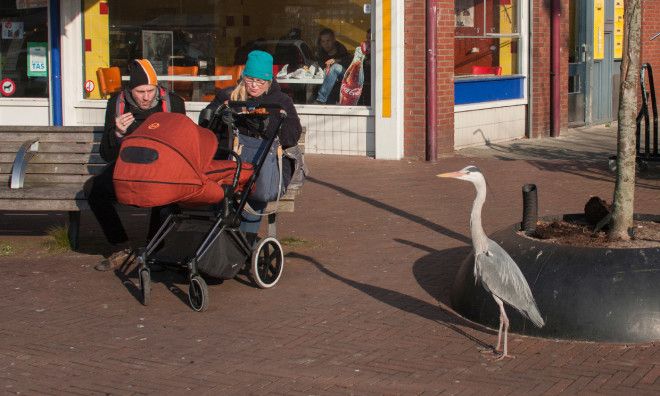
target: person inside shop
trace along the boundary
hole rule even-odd
[[[112,179],[115,164],[122,140],[133,132],[149,115],[159,112],[167,112],[186,113],[184,99],[158,85],[156,72],[148,59],[135,59],[128,64],[130,78],[127,87],[115,94],[108,100],[105,116],[104,131],[100,147],[100,155],[108,164],[99,175],[92,178],[88,196],[88,203],[106,238],[116,251],[94,268],[101,271],[116,269],[131,258],[132,252],[128,243],[128,237],[114,206],[117,201]],[[152,208],[151,213],[148,238],[155,234],[160,225],[163,208]]]
[[[283,121],[278,133],[277,127],[279,123],[276,119],[280,115],[271,110],[267,122],[248,117],[242,117],[237,120],[236,125],[240,133],[254,136],[255,133],[264,138],[270,137],[277,133],[281,145],[284,150],[297,145],[302,131],[300,120],[291,98],[281,91],[279,84],[273,78],[273,57],[269,53],[259,50],[253,50],[248,54],[245,68],[237,86],[218,91],[214,99],[206,108],[215,111],[218,107],[231,101],[250,101],[257,104],[264,103],[281,105],[287,116]],[[261,215],[244,212],[240,228],[245,232],[250,243],[255,243],[261,220]],[[291,158],[284,156],[282,160],[282,181],[284,186],[288,185],[292,177],[295,164]],[[257,212],[262,212],[267,203],[249,201],[251,207]],[[199,124],[204,124],[201,118]]]
[[[320,67],[325,68],[325,76],[314,103],[316,104],[337,103],[338,91],[334,89],[337,84],[341,84],[342,78],[352,59],[345,46],[336,40],[334,31],[328,28],[325,28],[320,31],[317,42],[317,50],[316,57]]]

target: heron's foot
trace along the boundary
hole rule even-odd
[[[507,354],[505,354],[499,351],[495,351],[496,356],[494,360],[495,361],[500,361],[506,359],[504,358],[515,359],[515,356]]]

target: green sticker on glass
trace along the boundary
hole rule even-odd
[[[48,73],[48,61],[47,42],[28,42],[27,45],[28,52],[27,61],[27,73],[28,77],[47,77]]]

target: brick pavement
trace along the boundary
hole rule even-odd
[[[317,394],[555,394],[560,393],[657,395],[660,391],[660,348],[657,342],[631,345],[562,341],[511,335],[509,349],[517,358],[495,363],[485,359],[478,349],[495,342],[496,332],[461,318],[448,307],[449,292],[456,270],[469,250],[468,216],[474,192],[470,184],[434,178],[437,173],[477,163],[487,176],[491,187],[484,214],[485,229],[489,233],[520,220],[522,184],[533,182],[539,187],[540,214],[579,212],[590,194],[611,197],[613,178],[597,155],[575,161],[550,156],[552,148],[515,161],[500,155],[508,150],[499,148],[500,154],[494,156],[485,151],[442,158],[435,164],[405,161],[382,161],[358,157],[308,156],[313,175],[298,200],[295,213],[280,215],[279,236],[301,238],[305,243],[286,247],[287,259],[283,277],[276,288],[262,291],[238,279],[210,286],[210,310],[197,314],[187,307],[187,284],[178,273],[155,273],[151,305],[143,308],[136,298],[136,274],[99,273],[92,269],[104,245],[89,213],[83,215],[86,239],[79,253],[49,254],[38,247],[39,235],[9,238],[26,249],[0,259],[0,383],[4,393],[45,394]],[[58,220],[61,216],[41,217],[30,221],[2,215],[0,241]],[[659,178],[651,176],[640,179],[636,197],[636,211],[657,212]],[[130,235],[143,236],[145,217],[128,216]]]

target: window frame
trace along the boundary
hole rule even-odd
[[[507,38],[516,39],[518,43],[518,56],[516,62],[517,73],[499,76],[459,75],[454,74],[455,111],[462,111],[476,107],[488,107],[488,103],[496,106],[500,103],[527,102],[528,92],[529,39],[529,29],[531,6],[530,0],[511,0],[517,2],[516,22],[517,32],[507,33],[490,33],[486,32],[476,35],[467,34],[465,35],[455,34],[454,39],[480,39]],[[475,95],[461,96],[461,92],[465,92],[465,85],[470,84],[477,87],[480,83],[492,89],[494,85],[501,84],[509,87],[513,91],[504,91],[501,96],[495,97]],[[486,7],[490,0],[484,0],[484,24],[482,28],[486,27]],[[510,80],[517,80],[518,84],[512,85]],[[458,91],[459,97],[455,97]]]

